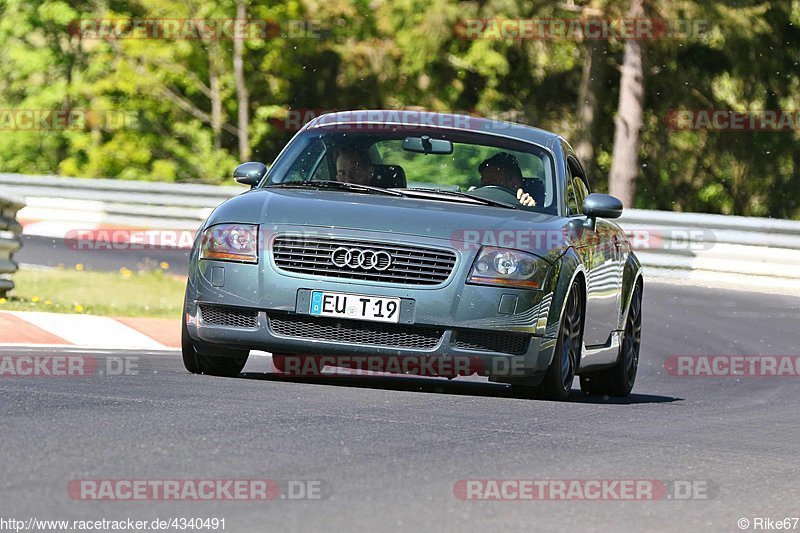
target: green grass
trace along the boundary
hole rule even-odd
[[[167,273],[163,270],[156,270],[136,272],[125,269],[115,272],[94,272],[71,269],[54,268],[50,269],[23,269],[13,274],[15,289],[7,298],[0,298],[0,311],[35,311],[123,317],[141,317],[180,318],[185,286],[185,278]]]

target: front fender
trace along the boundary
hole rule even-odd
[[[623,330],[627,319],[627,315],[634,288],[639,279],[643,285],[643,269],[640,262],[634,253],[630,252],[623,267],[622,286],[620,314],[618,325],[618,330]]]
[[[579,276],[586,277],[585,268],[579,255],[574,248],[568,248],[566,252],[560,257],[555,266],[557,279],[556,280],[556,285],[553,291],[553,297],[548,318],[548,324],[546,332],[546,336],[556,338],[568,293],[573,281]]]
[[[552,293],[553,300],[550,307],[545,335],[547,339],[542,345],[538,358],[537,368],[546,369],[550,364],[554,354],[557,337],[570,288],[575,280],[581,275],[585,280],[585,268],[576,250],[570,247],[558,260],[554,266],[555,286]]]

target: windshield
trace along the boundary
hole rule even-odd
[[[538,146],[500,137],[460,132],[423,131],[418,129],[383,131],[311,131],[295,139],[272,169],[266,186],[291,185],[303,186],[303,182],[334,181],[362,186],[367,193],[366,186],[403,191],[397,202],[409,197],[440,201],[467,201],[475,204],[477,199],[486,199],[485,205],[510,207],[556,214],[556,205],[553,164],[548,152]],[[353,187],[325,187],[326,190],[339,191],[358,190]]]

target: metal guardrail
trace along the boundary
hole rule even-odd
[[[748,217],[638,210],[627,210],[619,222],[629,235],[638,256],[650,274],[700,278],[713,282],[722,276],[748,284],[800,290],[800,221]]]
[[[0,297],[5,297],[9,291],[15,287],[10,275],[17,271],[18,265],[13,259],[13,255],[21,246],[20,236],[22,228],[16,219],[17,212],[25,205],[20,199],[14,198],[0,189]]]
[[[800,222],[774,219],[627,209],[619,222],[630,236],[635,249],[649,276],[690,277],[715,282],[726,276],[746,284],[763,285],[800,289]],[[71,229],[87,228],[93,224],[134,228],[195,230],[217,205],[227,199],[244,191],[241,186],[224,186],[173,184],[150,182],[0,174],[0,187],[5,186],[24,199],[27,205],[18,216],[23,222],[42,221],[52,226],[60,224]]]
[[[155,182],[37,176],[14,174],[0,174],[0,187],[9,187],[17,196],[24,197],[27,205],[20,217],[25,220],[71,223],[78,230],[81,223],[98,223],[114,226],[143,228],[196,229],[215,207],[227,199],[244,191],[242,186],[219,186],[195,184],[175,184]]]

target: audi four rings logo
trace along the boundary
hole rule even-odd
[[[348,267],[353,269],[360,268],[367,270],[385,271],[390,267],[392,260],[391,255],[387,252],[381,250],[377,251],[369,249],[364,249],[339,247],[332,252],[331,256],[331,260],[334,265],[340,268]]]

